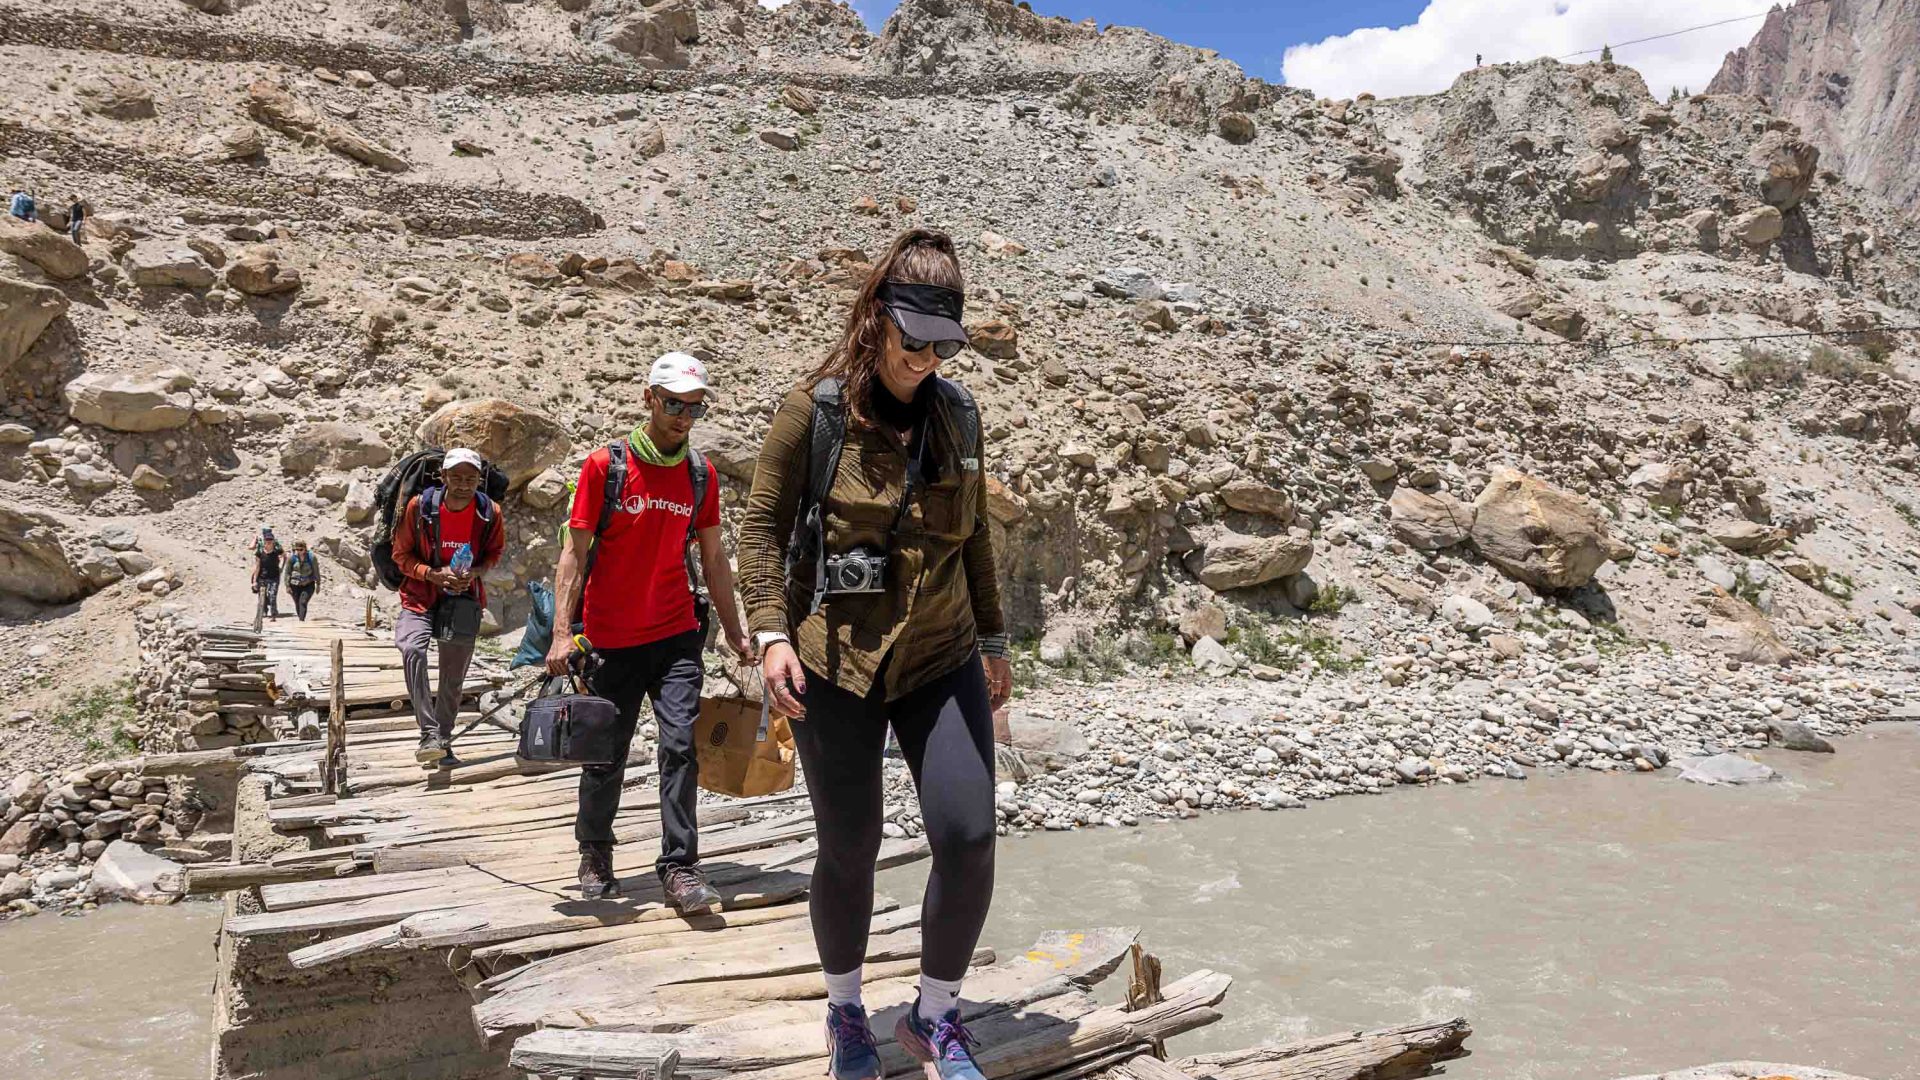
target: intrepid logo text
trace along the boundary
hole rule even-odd
[[[623,499],[622,510],[627,514],[640,515],[650,510],[668,512],[676,516],[689,518],[694,514],[691,505],[671,501],[657,497],[650,497],[639,494],[632,494]]]

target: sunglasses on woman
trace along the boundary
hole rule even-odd
[[[705,416],[711,407],[705,402],[687,402],[679,399],[668,397],[661,397],[661,405],[667,415],[677,417],[684,414],[696,420]]]
[[[955,340],[945,340],[929,343],[902,332],[901,336],[902,348],[907,352],[918,352],[925,349],[931,344],[935,355],[942,360],[953,359],[965,346],[966,342]]]

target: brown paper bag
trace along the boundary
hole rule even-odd
[[[791,789],[795,783],[797,752],[788,722],[785,717],[767,716],[765,738],[761,738],[762,704],[743,697],[703,697],[694,733],[698,765],[698,784],[707,791],[739,797],[754,797],[780,793]]]

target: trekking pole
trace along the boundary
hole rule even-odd
[[[483,712],[475,719],[455,733],[454,740],[463,737],[485,722],[511,734],[518,734],[518,729],[500,721],[490,719],[508,705],[519,700],[523,693],[540,680],[536,677],[507,691],[503,691],[503,696],[497,698],[494,704]]]

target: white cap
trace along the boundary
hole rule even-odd
[[[658,386],[672,393],[685,393],[697,390],[710,390],[704,365],[699,359],[685,352],[675,351],[661,355],[653,364],[648,379],[649,386]]]
[[[459,465],[469,465],[478,470],[484,472],[485,465],[484,460],[478,452],[467,448],[457,448],[446,451],[440,468],[443,473]]]

